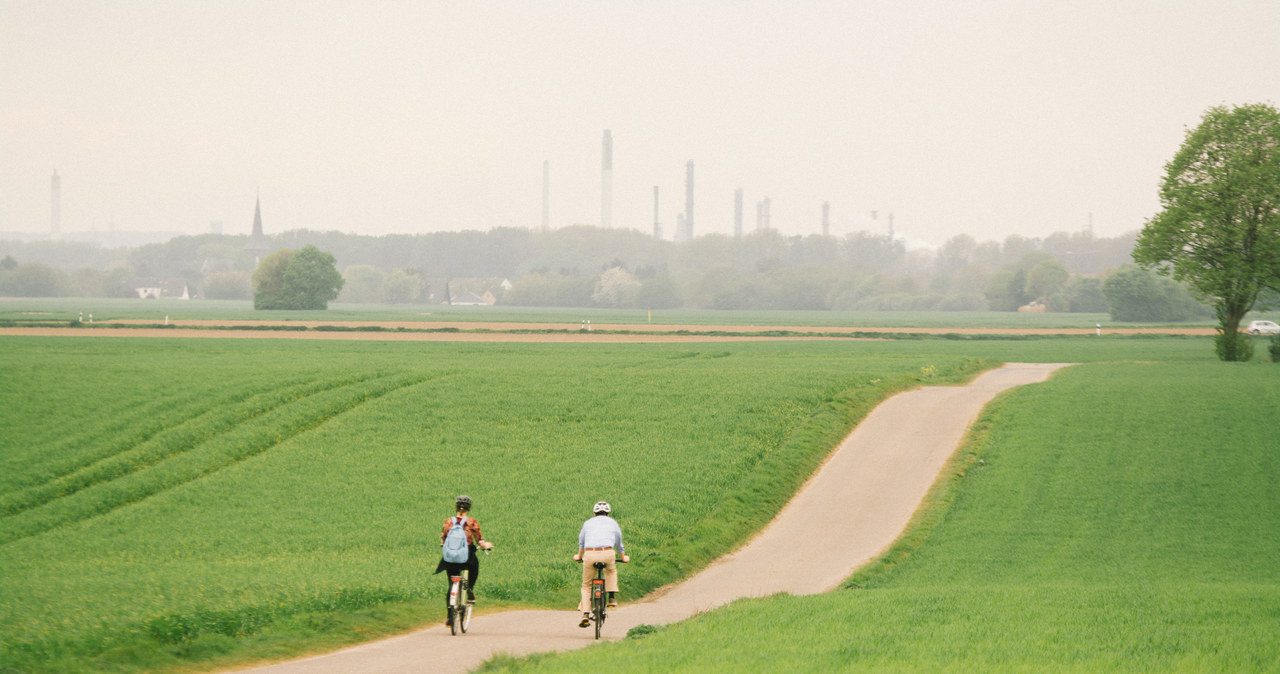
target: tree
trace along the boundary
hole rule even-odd
[[[614,267],[602,273],[593,291],[592,298],[597,305],[607,307],[617,307],[630,305],[640,285],[630,273],[620,267]]]
[[[1062,294],[1065,305],[1063,311],[1083,313],[1103,313],[1108,311],[1107,301],[1102,291],[1101,281],[1096,277],[1076,276],[1069,280]]]
[[[1062,290],[1071,275],[1063,264],[1051,258],[1040,262],[1030,269],[1027,275],[1025,294],[1034,299],[1046,299]]]
[[[240,300],[249,299],[253,294],[250,276],[247,272],[236,269],[207,273],[203,283],[203,294],[206,299],[215,300]]]
[[[681,306],[682,300],[678,286],[670,276],[665,273],[661,273],[643,281],[636,295],[636,302],[638,307],[653,309],[669,309]]]
[[[311,310],[326,309],[328,302],[336,298],[345,281],[337,270],[335,257],[309,245],[298,251],[281,250],[265,258],[253,275],[255,309]]]
[[[342,302],[367,303],[375,303],[383,301],[382,288],[386,275],[374,265],[353,265],[346,268],[344,274],[345,283],[343,287]]]
[[[1129,265],[1111,274],[1102,284],[1102,291],[1108,304],[1112,320],[1126,322],[1160,322],[1189,320],[1204,315],[1204,308],[1183,287],[1173,280],[1158,276],[1148,270],[1133,265]]]
[[[52,297],[67,296],[70,281],[66,274],[57,269],[39,263],[22,263],[0,274],[0,294],[21,297]]]
[[[990,310],[995,311],[1015,311],[1032,299],[1026,295],[1027,277],[1026,271],[1020,268],[1005,268],[989,277],[984,294]]]
[[[1207,111],[1198,127],[1187,132],[1183,145],[1167,165],[1160,189],[1162,211],[1146,223],[1138,238],[1132,257],[1140,264],[1188,284],[1195,294],[1213,306],[1219,322],[1217,349],[1222,360],[1247,360],[1238,327],[1247,312],[1266,303],[1266,291],[1280,291],[1280,112],[1270,105],[1254,104],[1232,108],[1216,107]]]
[[[402,304],[416,302],[423,294],[423,282],[421,278],[402,269],[395,269],[384,277],[381,288],[381,293],[383,301],[394,304]]]

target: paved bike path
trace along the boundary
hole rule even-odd
[[[1013,364],[982,374],[967,386],[927,387],[895,395],[874,408],[766,528],[742,548],[719,559],[692,578],[612,611],[604,628],[606,638],[621,638],[635,625],[676,622],[742,597],[760,597],[782,592],[800,595],[826,592],[836,587],[856,569],[884,551],[902,532],[939,473],[984,405],[1000,392],[1013,387],[1043,381],[1064,364]],[[579,648],[595,643],[593,630],[577,628],[578,613],[570,611],[528,610],[476,616],[467,635],[452,637],[442,625],[325,654],[251,670],[267,674],[467,672],[498,653],[514,655]]]

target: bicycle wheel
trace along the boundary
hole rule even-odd
[[[460,609],[461,613],[461,626],[460,628],[463,633],[466,633],[469,627],[469,623],[472,613],[473,605],[467,603]]]
[[[595,639],[600,639],[602,627],[605,620],[606,612],[606,600],[607,594],[604,590],[604,586],[603,581],[599,581],[593,585],[593,595],[592,599],[593,619],[595,631]]]
[[[451,634],[456,636],[459,632],[461,620],[461,614],[458,604],[461,597],[462,590],[460,581],[453,581],[450,586],[450,591],[448,611],[449,623]]]

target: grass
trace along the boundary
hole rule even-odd
[[[1048,383],[1007,393],[989,408],[908,535],[880,561],[852,577],[844,590],[820,596],[752,599],[624,642],[562,655],[495,661],[487,671],[577,671],[598,667],[622,672],[731,670],[898,671],[1280,671],[1280,563],[1280,450],[1274,431],[1280,427],[1280,384],[1270,366],[1211,363],[1098,363],[1063,370]]]
[[[0,337],[0,494],[0,635],[0,666],[27,671],[135,670],[276,656],[283,642],[302,649],[326,647],[437,620],[442,579],[431,575],[438,552],[439,525],[459,491],[477,498],[476,513],[499,551],[485,560],[481,589],[488,605],[570,606],[577,600],[571,555],[578,526],[592,503],[604,497],[615,504],[638,563],[627,577],[627,592],[638,594],[677,579],[731,548],[764,524],[860,417],[889,393],[925,382],[959,381],[994,363],[958,353],[861,351],[841,344],[548,345]],[[614,469],[600,484],[580,478],[603,460]]]
[[[489,608],[522,605],[569,607],[576,599],[572,569],[564,562],[586,505],[604,496],[616,504],[637,562],[624,580],[633,595],[686,575],[759,529],[854,422],[884,396],[903,387],[962,379],[993,361],[1088,362],[1097,380],[1071,389],[1054,379],[1054,427],[1034,427],[1018,447],[1073,425],[1106,429],[1116,409],[1130,425],[1181,414],[1133,404],[1152,390],[1167,407],[1255,390],[1276,410],[1273,366],[1216,364],[1209,338],[1091,338],[646,345],[550,345],[0,337],[0,541],[0,671],[132,671],[214,666],[293,655],[384,635],[438,620],[440,581],[432,576],[439,525],[454,494],[466,490],[478,499],[476,513],[500,550],[486,561],[482,590]],[[983,593],[927,586],[915,598],[890,581],[932,549],[943,522],[873,580],[884,587],[840,593],[888,616],[916,601],[962,632],[974,629],[938,607],[949,604],[972,616]],[[1114,595],[1135,606],[1149,606],[1129,588],[1075,585],[1066,604],[1055,587],[992,585],[1003,597],[1044,598],[1063,624],[1088,613],[1071,602]],[[1208,593],[1153,608],[1175,616],[1209,611],[1207,632],[1238,629],[1249,635],[1258,613],[1224,613]],[[915,647],[840,607],[849,640],[884,642],[887,652]],[[617,467],[616,489],[603,496],[574,477],[601,457]],[[636,643],[661,643],[716,615],[655,631]],[[1274,584],[1230,590],[1272,600]],[[905,633],[921,609],[887,625]],[[993,439],[1012,417],[996,415],[988,426]],[[1173,373],[1159,381],[1136,376],[1153,368]],[[731,636],[756,629],[748,620],[726,629]],[[1222,381],[1223,371],[1249,378],[1240,386]],[[939,662],[923,642],[919,663]],[[1109,398],[1094,395],[1104,385],[1118,387]],[[1126,624],[1102,623],[1100,628],[1125,633]],[[773,644],[781,654],[794,651],[789,642]],[[703,494],[696,508],[684,495]],[[1168,592],[1141,586],[1152,597]]]

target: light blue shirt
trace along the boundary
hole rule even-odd
[[[615,520],[606,515],[599,515],[586,520],[582,526],[579,536],[579,549],[612,547],[620,554],[625,554],[625,549],[623,545],[621,528]]]

